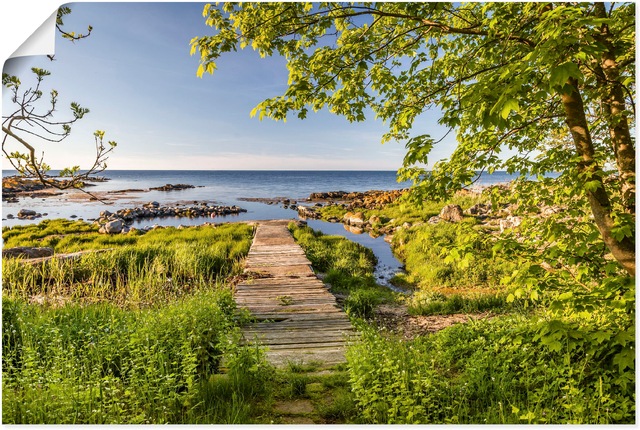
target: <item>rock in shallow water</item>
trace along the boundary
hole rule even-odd
[[[31,216],[36,216],[36,211],[27,209],[22,209],[17,213],[18,218],[25,218]]]
[[[117,219],[106,223],[105,225],[100,228],[99,232],[105,234],[115,234],[119,233],[123,230],[124,224],[121,220]]]

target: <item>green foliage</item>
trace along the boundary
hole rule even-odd
[[[620,339],[625,338],[631,320],[608,321],[604,313],[595,318],[548,320],[547,316],[537,319],[506,317],[454,326],[428,337],[421,337],[409,342],[383,336],[372,331],[365,334],[361,343],[354,345],[348,352],[352,389],[361,415],[367,423],[460,423],[490,424],[509,423],[633,423],[635,418],[633,371],[629,369],[621,372],[615,362],[621,352],[619,344],[614,350],[594,347],[593,341],[602,335],[602,323]],[[538,336],[541,325],[548,328],[560,343],[557,349]]]
[[[563,175],[554,180],[542,180],[544,188],[528,181],[518,181],[508,190],[493,189],[492,199],[495,204],[514,203],[514,214],[522,217],[522,223],[517,230],[500,235],[493,246],[494,255],[510,255],[520,262],[514,270],[502,279],[503,284],[516,286],[512,292],[515,298],[524,297],[539,297],[548,303],[559,299],[565,301],[570,298],[576,310],[596,310],[608,301],[614,300],[633,290],[634,278],[630,277],[613,258],[601,240],[599,231],[590,215],[590,208],[571,191],[571,178]],[[633,229],[628,223],[628,217],[622,216],[619,224],[624,232]],[[541,208],[552,209],[551,213],[541,214]]]
[[[3,309],[15,310],[3,322],[3,338],[22,340],[8,344],[3,352],[3,423],[150,423],[193,422],[214,418],[220,422],[234,422],[233,416],[223,416],[226,410],[212,400],[211,391],[222,390],[211,376],[218,373],[223,356],[229,369],[227,387],[237,399],[249,400],[259,394],[260,380],[264,380],[267,374],[261,356],[233,345],[233,307],[228,307],[233,301],[228,290],[202,292],[160,308],[126,312],[112,305],[66,306],[57,309],[29,306],[17,300],[3,299]]]
[[[200,53],[199,76],[214,72],[221,55],[250,47],[263,56],[281,55],[286,61],[289,78],[285,93],[261,102],[251,114],[283,121],[292,114],[304,119],[310,111],[324,108],[351,121],[363,121],[370,112],[389,126],[381,141],[395,140],[406,143],[407,153],[399,171],[401,179],[413,181],[414,201],[451,196],[451,192],[471,183],[478,171],[491,173],[500,170],[540,179],[551,173],[562,173],[559,192],[573,199],[578,207],[588,203],[599,233],[598,243],[607,247],[617,262],[632,276],[635,272],[635,145],[630,132],[635,127],[635,11],[633,3],[566,3],[478,2],[447,4],[435,2],[325,3],[228,3],[204,8],[205,23],[215,28],[215,35],[192,38],[192,54]],[[427,111],[441,111],[439,123],[455,133],[455,148],[449,158],[435,162],[429,158],[437,138],[411,130]],[[541,181],[535,185],[537,194],[553,195],[548,182]],[[552,235],[525,239],[533,247],[542,240],[553,244]],[[595,240],[584,243],[580,234],[573,239],[583,249]],[[531,190],[517,194],[522,198],[531,197]],[[584,221],[571,214],[571,220]]]
[[[286,93],[260,103],[252,114],[284,120],[291,112],[304,119],[309,109],[325,108],[352,121],[364,121],[368,108],[388,123],[389,130],[384,139],[407,140],[408,151],[403,172],[406,178],[415,178],[432,191],[458,187],[470,180],[476,170],[494,170],[516,166],[524,175],[535,163],[532,157],[513,156],[505,162],[497,155],[505,148],[516,148],[519,155],[543,149],[550,132],[564,128],[563,111],[558,99],[570,77],[576,79],[587,103],[599,103],[603,82],[591,65],[600,63],[605,53],[614,50],[619,67],[618,82],[625,82],[625,88],[633,89],[634,12],[632,3],[625,3],[596,14],[591,3],[552,5],[541,3],[463,3],[450,6],[434,3],[343,4],[339,3],[253,4],[226,4],[220,7],[205,6],[204,14],[207,24],[217,29],[215,36],[196,37],[191,42],[193,54],[199,51],[201,64],[197,74],[213,73],[218,59],[225,53],[250,46],[264,56],[279,54],[287,60],[289,79]],[[434,105],[443,110],[442,124],[456,129],[460,143],[450,161],[437,164],[430,175],[417,166],[426,162],[434,141],[427,135],[410,136],[411,127],[424,111]],[[601,26],[608,26],[610,36],[603,42]],[[549,172],[556,168],[546,163]],[[594,131],[602,126],[595,122]]]
[[[381,303],[382,299],[378,290],[376,289],[361,289],[353,292],[345,299],[344,308],[347,313],[350,317],[361,318],[371,318],[377,305]]]
[[[477,290],[488,290],[499,291],[501,278],[515,268],[514,262],[498,255],[492,255],[493,240],[490,236],[474,228],[472,220],[468,222],[456,223],[441,223],[434,225],[426,225],[406,230],[400,230],[393,238],[394,250],[405,264],[407,275],[404,280],[423,289],[440,289],[444,287],[462,293]]]
[[[91,33],[93,28],[89,25],[87,29],[87,33],[83,35],[84,34],[77,34],[74,32],[67,32],[62,30],[62,26],[64,25],[63,18],[68,15],[72,12],[71,8],[66,6],[62,6],[57,10],[56,22],[56,26],[57,30],[61,33],[62,37],[70,41],[74,41],[88,37]]]

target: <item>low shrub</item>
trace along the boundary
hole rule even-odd
[[[458,223],[441,223],[434,225],[427,225],[401,230],[395,234],[393,240],[394,250],[405,264],[407,275],[403,277],[402,281],[423,289],[430,290],[445,288],[462,292],[478,289],[501,289],[500,280],[513,269],[514,264],[506,259],[493,255],[491,237],[474,229],[475,220],[471,220]]]
[[[466,296],[455,294],[448,296],[439,292],[431,291],[419,290],[407,299],[408,309],[409,313],[413,315],[444,315],[458,313],[473,313],[489,311],[501,311],[516,310],[516,304],[507,302],[507,294],[490,294]]]
[[[633,365],[624,358],[629,346],[628,341],[620,342],[633,328],[633,318],[607,322],[607,311],[590,317],[559,318],[546,314],[533,318],[513,316],[456,325],[432,335],[408,341],[371,331],[366,332],[361,340],[347,351],[352,389],[360,415],[365,422],[394,424],[403,423],[426,424],[449,423],[463,424],[534,423],[635,423],[635,384]],[[598,344],[597,339],[606,331],[608,345]]]
[[[359,318],[371,318],[377,305],[381,303],[382,299],[379,291],[375,289],[361,289],[354,291],[345,299],[344,308],[349,316]]]
[[[259,381],[265,380],[269,374],[259,354],[236,346],[231,293],[227,289],[198,293],[160,308],[135,311],[127,311],[111,305],[67,306],[51,309],[24,304],[17,300],[3,299],[3,309],[17,310],[3,320],[3,339],[21,339],[3,346],[3,423],[155,423],[200,422],[212,419],[235,422],[233,415],[225,416],[212,412],[218,405],[210,399],[212,391],[225,389],[214,387],[217,379],[211,377],[219,372],[223,357],[228,371],[228,389],[233,392],[237,400],[246,403],[263,392]],[[203,399],[203,392],[210,396]]]

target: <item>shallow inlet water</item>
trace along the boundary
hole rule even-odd
[[[398,273],[403,272],[402,265],[392,253],[390,245],[384,241],[384,235],[374,238],[367,233],[355,234],[345,229],[344,225],[340,223],[331,223],[319,220],[307,220],[308,226],[327,235],[338,235],[343,236],[352,241],[360,244],[372,250],[378,261],[376,267],[374,274],[378,284],[385,286],[397,292],[405,292],[405,290],[395,286],[389,282],[392,277]]]

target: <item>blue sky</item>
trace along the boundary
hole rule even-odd
[[[61,143],[40,145],[38,151],[45,150],[45,158],[55,169],[79,163],[82,168],[92,162],[93,130],[106,130],[106,139],[118,141],[118,146],[108,163],[110,169],[173,169],[214,170],[253,169],[296,170],[395,170],[400,167],[405,150],[399,142],[379,143],[386,126],[371,116],[364,123],[351,123],[326,111],[310,114],[305,120],[289,119],[286,123],[250,118],[249,111],[263,99],[284,93],[288,75],[282,58],[262,58],[250,49],[223,56],[214,76],[195,77],[199,58],[189,56],[189,42],[193,37],[211,34],[214,30],[204,24],[202,13],[204,3],[75,3],[65,21],[65,30],[83,32],[89,24],[95,29],[89,38],[73,43],[56,36],[56,61],[52,62],[44,57],[22,57],[5,63],[5,71],[19,76],[26,87],[30,82],[30,67],[41,67],[51,71],[45,89],[54,88],[60,93],[60,116],[72,100],[90,108],[91,112],[74,126],[71,136]],[[437,112],[424,114],[414,131],[431,133],[434,138],[442,137],[444,130],[436,124]],[[448,155],[446,149],[451,146],[452,135],[430,159],[435,161]],[[7,95],[3,90],[3,115],[9,109]]]

